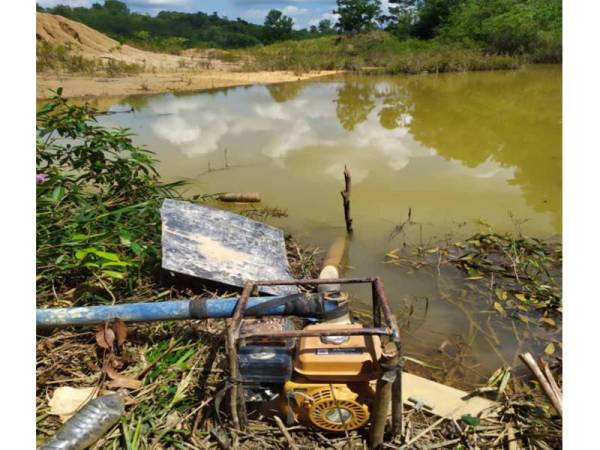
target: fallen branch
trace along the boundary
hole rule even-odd
[[[540,363],[542,367],[544,375],[548,379],[549,383],[557,397],[561,402],[562,407],[562,392],[557,383],[552,373],[548,364],[544,359],[540,359]]]
[[[410,446],[420,439],[428,433],[433,430],[437,427],[445,420],[446,420],[446,417],[441,417],[424,430],[418,434],[413,438],[400,447],[400,450],[404,450],[410,448]]]
[[[538,380],[544,392],[550,401],[552,405],[558,414],[562,416],[562,401],[555,392],[547,379],[542,372],[540,368],[533,357],[530,353],[519,354],[520,359],[527,365],[530,370]]]
[[[298,446],[295,443],[292,437],[289,432],[286,428],[281,419],[277,416],[273,416],[275,422],[278,427],[286,440],[290,449],[293,450],[299,450]]]

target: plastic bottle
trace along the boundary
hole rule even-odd
[[[70,418],[57,433],[42,446],[39,450],[81,450],[86,449],[102,437],[113,425],[117,423],[124,411],[124,404],[119,394],[111,394],[94,399],[85,404],[82,409]]]

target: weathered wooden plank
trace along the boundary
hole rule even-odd
[[[464,391],[415,375],[403,371],[402,378],[402,393],[403,403],[412,406],[416,406],[408,398],[415,399],[433,409],[424,409],[435,415],[442,417],[458,419],[464,415],[469,414],[475,417],[485,410],[489,410],[498,405],[496,402],[477,396],[468,397],[468,393]]]
[[[203,279],[211,280],[233,286],[242,287],[247,280],[262,280],[293,279],[286,255],[284,236],[282,230],[247,218],[234,213],[192,203],[168,199],[163,202],[161,209],[162,231],[162,267],[167,270]],[[296,286],[263,286],[261,292],[278,295],[298,292]]]

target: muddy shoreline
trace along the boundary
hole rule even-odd
[[[314,71],[298,74],[291,71],[228,72],[224,71],[181,71],[179,72],[145,73],[131,76],[109,77],[46,73],[38,73],[36,79],[36,99],[43,99],[50,98],[53,94],[49,91],[58,87],[63,87],[63,97],[99,97],[172,92],[186,92],[255,84],[266,84],[313,79],[339,73],[339,71]]]

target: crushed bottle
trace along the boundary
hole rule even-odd
[[[82,450],[87,448],[100,439],[113,425],[117,423],[124,411],[124,404],[119,394],[111,394],[94,399],[85,404],[75,415],[70,418],[56,434],[40,447],[40,450]]]

